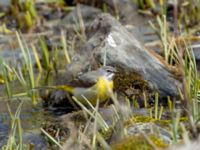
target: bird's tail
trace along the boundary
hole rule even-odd
[[[71,94],[75,93],[74,92],[74,87],[67,85],[58,85],[57,87],[56,85],[56,89],[58,89],[66,91],[70,93]]]
[[[59,85],[55,86],[44,86],[32,88],[35,90],[38,89],[50,89],[63,90],[69,92],[71,94],[75,93],[74,92],[74,88],[68,85]]]

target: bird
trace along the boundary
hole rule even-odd
[[[69,85],[65,85],[49,86],[47,87],[51,88],[65,91],[71,95],[78,101],[82,104],[84,105],[88,105],[88,102],[94,106],[97,104],[97,100],[99,100],[99,103],[103,103],[104,102],[111,97],[111,94],[113,90],[114,86],[113,79],[115,75],[116,71],[116,69],[110,66],[104,66],[98,69],[99,70],[90,71],[86,73],[78,75],[78,80],[84,84],[86,84],[86,86],[77,86],[79,87]],[[92,86],[87,86],[90,85]]]

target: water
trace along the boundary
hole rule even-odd
[[[28,99],[23,99],[23,103],[21,112],[20,113],[20,118],[23,131],[24,134],[23,135],[24,143],[31,143],[36,145],[35,149],[41,149],[41,147],[45,147],[46,144],[43,136],[41,136],[40,131],[41,126],[42,128],[42,124],[49,118],[46,116],[51,116],[41,108],[43,107],[41,106],[39,106],[33,107],[30,100]],[[8,101],[4,99],[0,99],[0,149],[6,143],[10,132],[11,120],[10,116],[8,112],[8,106],[10,107],[13,114],[14,116],[14,114],[17,109],[17,108],[22,101],[20,100],[18,100]]]
[[[0,5],[8,6],[10,4],[10,0],[0,0]]]

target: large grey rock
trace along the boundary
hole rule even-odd
[[[132,73],[136,73],[149,83],[149,87],[154,90],[158,91],[162,96],[178,96],[178,92],[177,87],[181,89],[181,84],[175,77],[167,68],[167,67],[148,51],[145,48],[135,37],[128,32],[126,28],[119,23],[116,19],[111,16],[107,14],[100,14],[91,25],[89,29],[86,33],[87,33],[87,39],[89,39],[83,48],[73,57],[72,62],[68,69],[75,68],[77,73],[81,71],[86,70],[86,68],[91,68],[98,65],[102,64],[106,62],[106,65],[108,65],[116,67]]]

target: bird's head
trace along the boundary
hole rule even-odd
[[[112,81],[115,75],[115,73],[118,71],[116,69],[110,66],[105,66],[101,68],[100,67],[100,71],[102,75],[103,76],[104,76],[106,80],[111,81]]]

